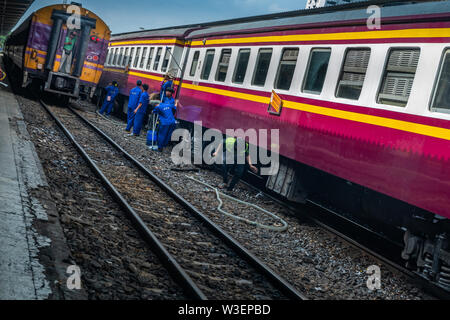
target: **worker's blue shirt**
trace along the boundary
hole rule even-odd
[[[142,93],[142,90],[139,88],[141,87],[134,87],[130,92],[128,106],[128,108],[135,110],[139,103],[140,98]]]
[[[176,111],[176,106],[172,103],[162,103],[156,107],[153,112],[159,114],[160,118],[160,124],[163,125],[169,125],[177,123],[175,122],[174,111]]]
[[[174,106],[175,102],[175,101],[173,97],[169,98],[167,97],[166,96],[162,102],[163,103],[173,104]]]
[[[105,89],[107,93],[106,94],[107,97],[111,97],[110,102],[114,101],[114,100],[118,94],[119,93],[119,89],[116,87],[112,85],[109,86],[105,88]]]
[[[171,88],[173,86],[173,82],[172,80],[168,80],[170,81],[163,82],[161,86],[160,97],[160,99],[163,103],[166,96],[165,97],[165,92],[167,88]]]
[[[142,105],[139,109],[137,113],[138,114],[145,114],[147,110],[148,105],[150,100],[149,98],[149,94],[147,92],[143,92],[140,97],[139,101],[138,106],[142,103]]]

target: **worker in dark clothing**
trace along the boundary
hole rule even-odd
[[[140,98],[139,103],[137,107],[134,111],[135,115],[134,122],[133,134],[131,135],[138,136],[139,136],[142,128],[145,115],[147,111],[147,109],[149,102],[150,101],[148,91],[149,87],[146,83],[143,86],[143,91]]]
[[[106,110],[106,113],[108,116],[112,111],[115,99],[119,93],[118,84],[116,81],[113,81],[111,85],[105,88],[106,92],[106,97],[104,101],[103,105],[99,113],[103,115]]]
[[[136,109],[140,100],[141,95],[143,91],[142,85],[142,81],[138,79],[137,84],[136,88],[131,89],[129,96],[128,108],[127,119],[127,126],[125,130],[127,132],[131,133],[131,128],[132,128],[134,124],[135,114],[134,112]]]
[[[248,165],[251,170],[257,174],[258,170],[252,163],[251,158],[249,152],[249,145],[246,141],[243,151],[237,139],[233,137],[230,137],[225,140],[225,148],[223,151],[223,165],[222,167],[223,183],[219,188],[227,188],[227,191],[231,192],[243,176],[246,170]],[[216,157],[220,154],[223,148],[223,142],[212,156]],[[231,164],[226,161],[227,157],[227,153],[234,154],[234,158]],[[234,175],[232,180],[230,184],[228,184],[228,173],[232,171],[234,168]],[[238,155],[244,155],[246,161],[242,164],[238,163]]]
[[[176,121],[174,115],[176,111],[176,107],[173,98],[167,98],[166,102],[162,103],[155,107],[156,108],[152,111],[160,116],[160,124],[158,132],[157,141],[158,148],[157,151],[162,152],[163,148],[167,146],[171,138],[172,134],[175,129],[176,125]],[[165,91],[170,94],[173,93],[173,89],[170,88]]]

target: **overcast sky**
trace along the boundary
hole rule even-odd
[[[155,28],[195,23],[221,20],[262,14],[304,9],[306,4],[306,0],[164,0],[166,1],[144,0],[79,0],[74,2],[82,3],[83,7],[91,10],[103,19],[109,26],[113,33],[117,33],[140,30],[139,28],[151,29]],[[27,17],[33,12],[45,6],[61,3],[64,1],[40,0],[35,0],[25,15],[19,23]]]

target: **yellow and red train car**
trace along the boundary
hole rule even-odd
[[[45,7],[38,10],[32,14],[9,36],[6,42],[5,53],[8,60],[14,67],[22,72],[22,83],[24,87],[35,81],[41,83],[46,91],[76,98],[81,94],[93,94],[102,74],[111,32],[109,28],[104,21],[91,11],[78,5],[59,4]],[[60,68],[64,49],[71,59],[65,64],[71,64],[66,68]],[[65,46],[71,33],[74,39],[69,52]]]

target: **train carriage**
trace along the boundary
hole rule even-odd
[[[172,29],[166,29],[127,33],[114,35],[112,36],[108,51],[108,54],[105,66],[105,72],[101,80],[101,85],[106,86],[113,81],[117,81],[119,85],[121,97],[126,99],[119,99],[120,106],[119,109],[123,114],[127,114],[127,97],[130,90],[136,86],[136,81],[139,79],[148,84],[150,93],[159,93],[160,87],[165,75],[170,73],[174,78],[174,88],[177,89],[182,71],[181,67],[185,52],[185,45],[184,41],[185,33],[189,31],[189,28],[176,28]]]
[[[450,290],[450,164],[450,1],[416,1],[396,3],[377,1],[380,6],[380,25],[367,24],[371,16],[365,3],[352,6],[300,11],[274,15],[181,27],[175,41],[179,41],[178,64],[182,65],[177,96],[179,100],[178,118],[189,126],[195,121],[201,121],[204,128],[215,128],[225,133],[226,129],[280,129],[279,146],[270,141],[258,146],[268,145],[282,156],[278,174],[266,178],[266,187],[288,200],[302,202],[306,197],[396,240],[405,239],[404,259],[443,286]],[[163,72],[152,74],[145,67],[150,59],[142,51],[125,73],[124,96],[137,79],[154,81],[152,86],[159,85]],[[122,35],[119,41],[137,41],[125,45],[152,45],[148,36],[152,31],[145,35],[136,32],[127,40]],[[122,54],[115,38],[109,47],[113,55]],[[270,104],[274,96],[279,98],[279,109]]]
[[[101,77],[106,56],[110,35],[110,29],[97,15],[77,4],[68,5],[63,4],[44,7],[31,14],[8,38],[6,42],[6,55],[9,60],[22,74],[22,84],[24,88],[34,81],[41,83],[45,91],[59,94],[69,97],[77,98],[81,94],[92,96]],[[67,38],[73,31],[75,40],[70,53],[71,61],[66,63],[71,65],[66,69],[61,68],[61,62]],[[73,19],[79,17],[79,24]],[[78,17],[73,16],[78,13]]]

